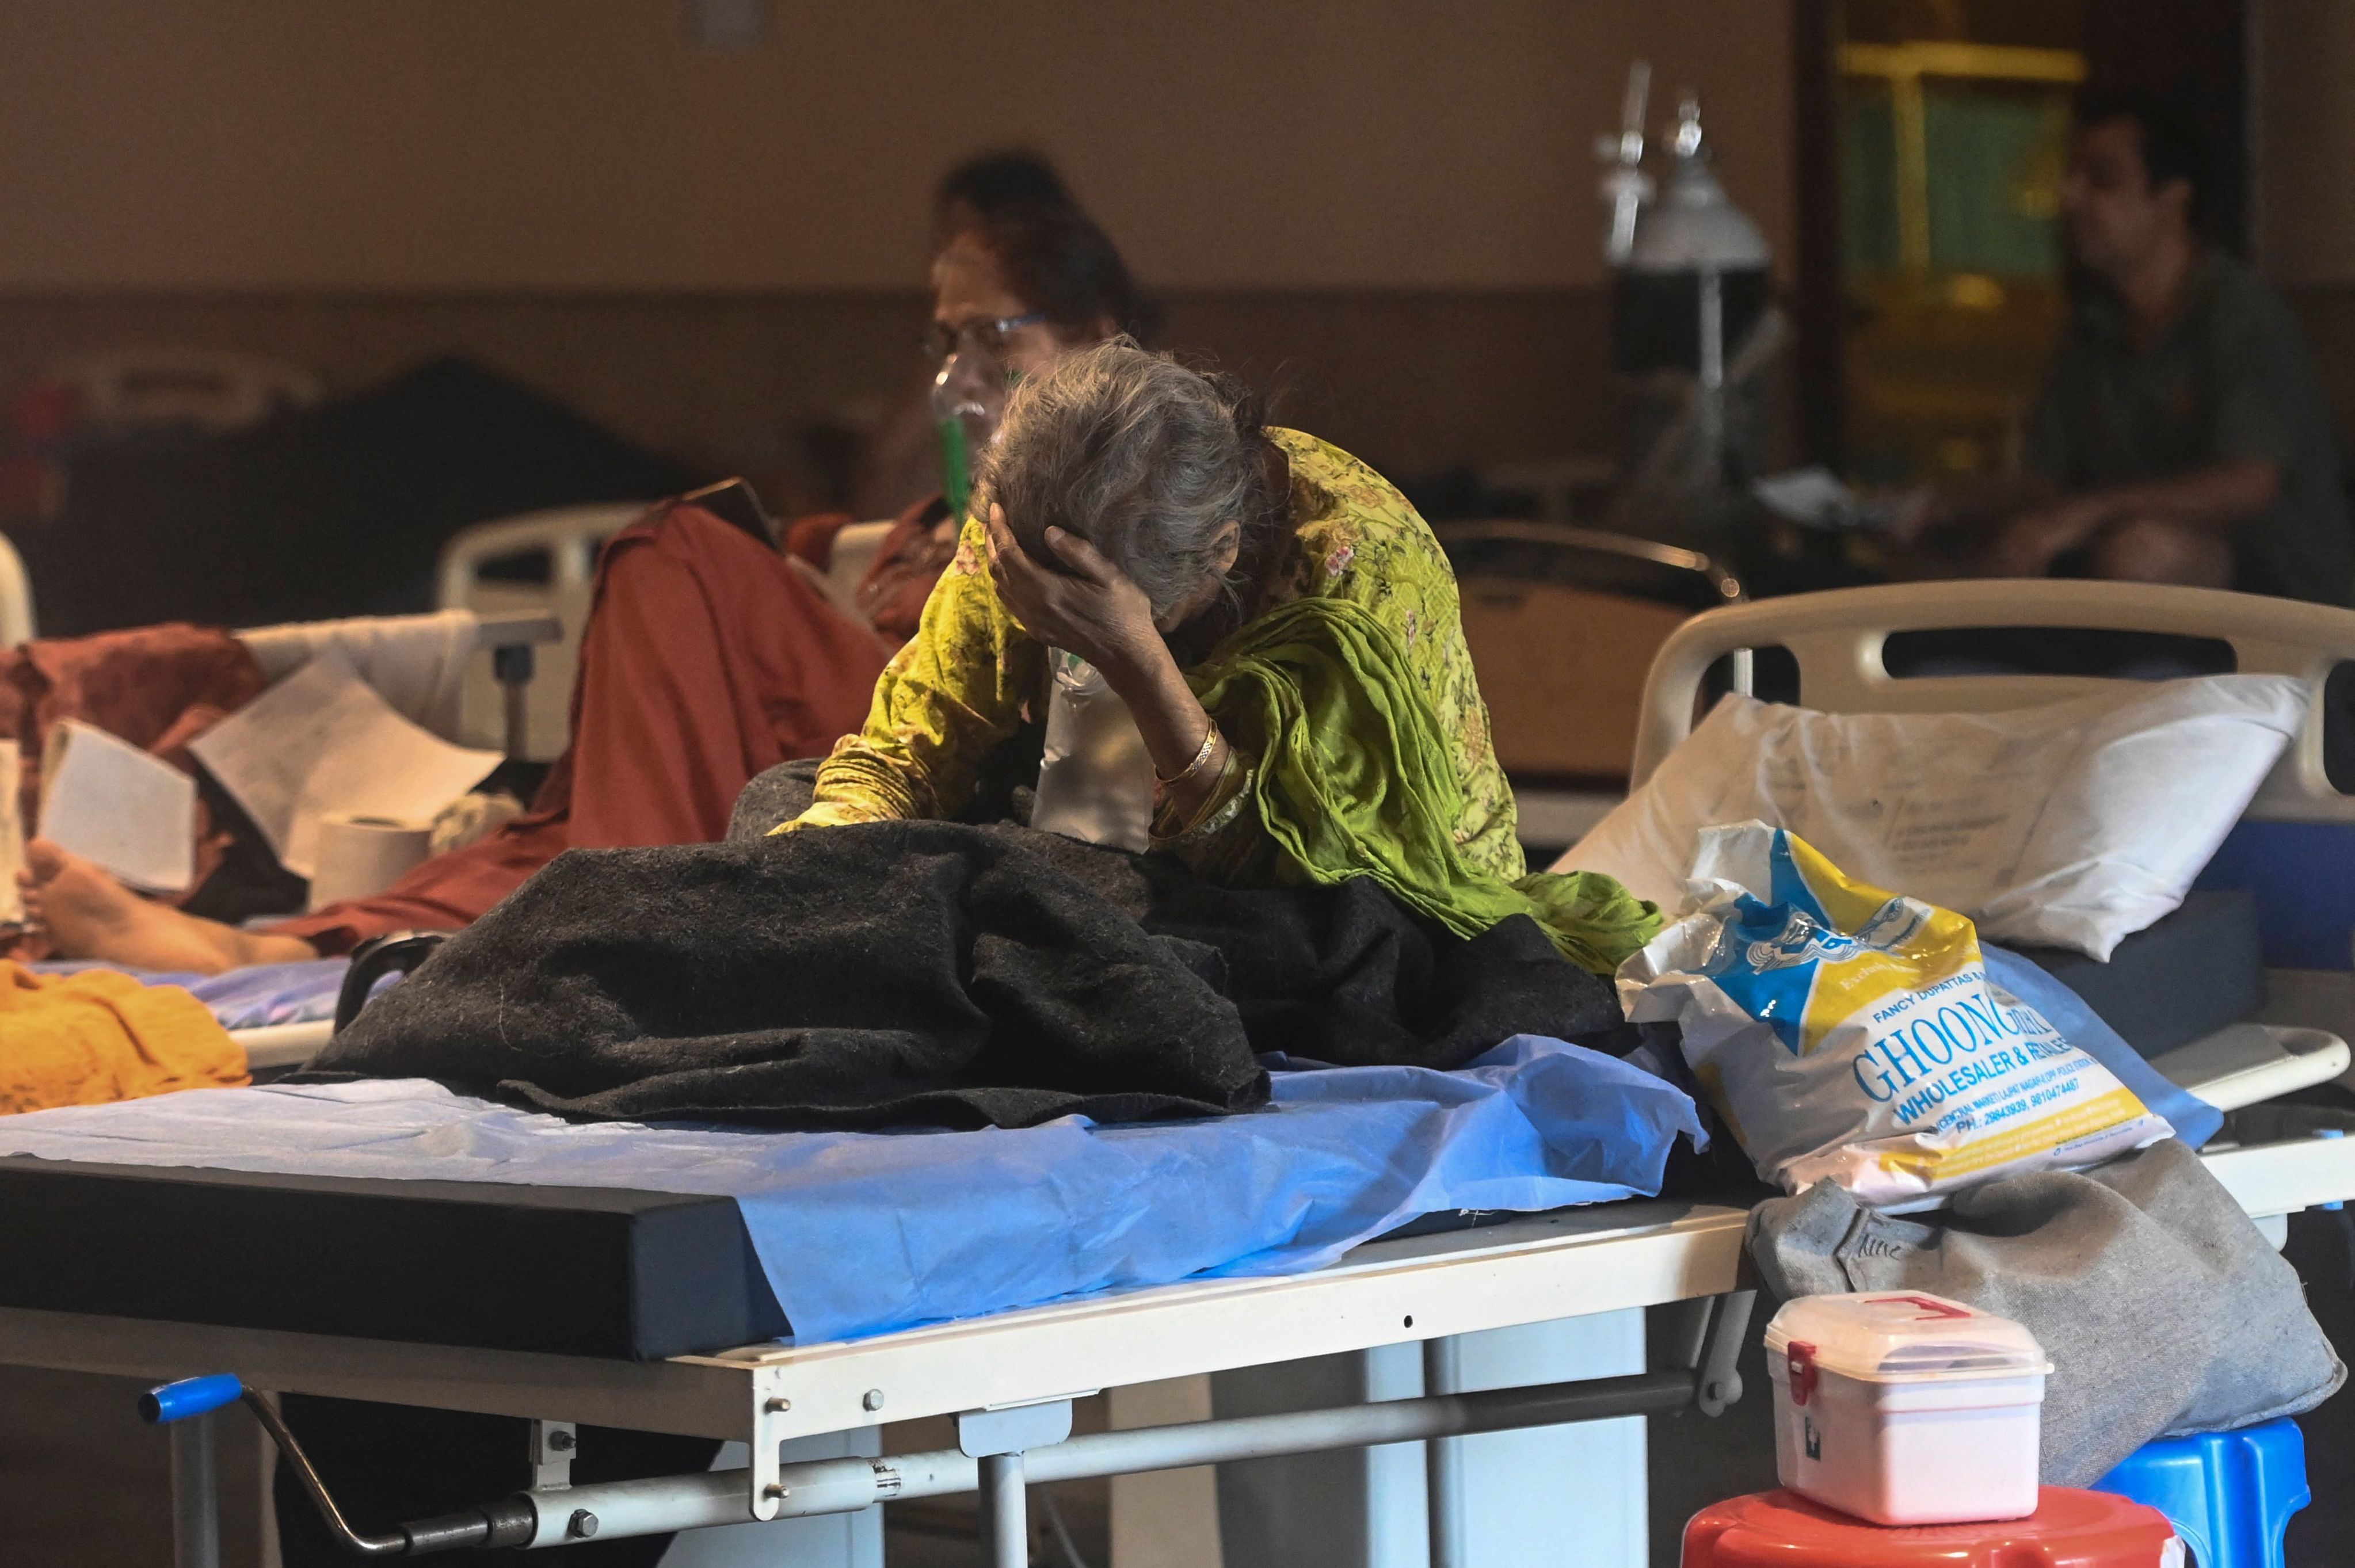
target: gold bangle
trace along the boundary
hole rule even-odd
[[[1164,778],[1156,772],[1156,783],[1158,789],[1166,791],[1182,784],[1200,771],[1214,753],[1220,738],[1216,721],[1206,717],[1206,733],[1199,749],[1190,763],[1176,775]]]
[[[1220,763],[1217,773],[1192,808],[1192,823],[1198,823],[1215,810],[1221,802],[1224,784],[1233,767],[1235,753],[1231,746]],[[1165,790],[1156,787],[1150,830],[1157,838],[1178,837],[1185,829],[1169,826],[1177,820],[1181,803]]]
[[[1243,770],[1239,786],[1191,825],[1173,834],[1152,833],[1152,848],[1166,851],[1192,847],[1225,831],[1241,817],[1248,802],[1255,777],[1255,770],[1248,767]]]

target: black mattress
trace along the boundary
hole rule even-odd
[[[335,1178],[122,1166],[0,1157],[0,1307],[537,1352],[645,1360],[772,1339],[789,1331],[731,1199],[610,1189]]]
[[[733,1199],[618,1189],[249,1173],[194,1168],[152,1168],[0,1156],[0,1307],[472,1348],[634,1360],[715,1351],[785,1337],[791,1327],[765,1277]],[[1472,1229],[1524,1216],[1509,1212],[1447,1211],[1421,1217],[1384,1239]]]
[[[2176,911],[2119,942],[2106,964],[2064,950],[2023,948],[2021,953],[2071,988],[2142,1056],[2157,1056],[2252,1016],[2264,1003],[2265,982],[2261,934],[2254,897],[2246,891],[2194,891]]]

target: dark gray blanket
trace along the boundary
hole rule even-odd
[[[2041,1412],[2042,1476],[2047,1484],[2088,1487],[2143,1444],[2160,1436],[2228,1428],[2308,1410],[2338,1389],[2347,1373],[2307,1307],[2299,1279],[2188,1146],[2171,1138],[2082,1174],[2053,1172],[1996,1179],[1956,1194],[1949,1211],[1926,1223],[1865,1211],[1830,1182],[1753,1210],[1748,1244],[1769,1288],[1779,1296],[1914,1288],[1946,1296],[2025,1324],[2054,1363]]]
[[[1201,881],[1170,860],[1097,848],[1023,828],[916,822],[878,824],[720,845],[566,853],[361,1015],[314,1062],[315,1076],[425,1076],[577,1117],[691,1117],[794,1127],[1025,1125],[1076,1112],[1107,1122],[1238,1111],[1263,1104],[1268,1087],[1256,1053],[1282,1051],[1335,1064],[1407,1063],[1450,1069],[1519,1031],[1616,1044],[1621,1015],[1608,983],[1562,960],[1536,924],[1519,916],[1465,941],[1410,913],[1369,879],[1326,889],[1231,891]]]

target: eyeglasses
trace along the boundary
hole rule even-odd
[[[1048,316],[1043,311],[1005,317],[975,319],[953,327],[944,323],[933,323],[922,341],[925,354],[937,365],[962,352],[970,351],[1002,359],[1008,336],[1023,328],[1046,323]]]

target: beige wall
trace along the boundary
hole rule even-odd
[[[1647,53],[1659,69],[1656,121],[1679,83],[1702,91],[1730,187],[1789,254],[1789,0],[776,0],[773,37],[740,55],[697,51],[685,42],[678,0],[15,0],[0,7],[0,291],[753,291],[903,288],[918,280],[927,188],[943,165],[980,145],[1029,141],[1059,159],[1149,283],[1167,289],[1558,289],[1600,282],[1592,138],[1613,123],[1627,59]]]

